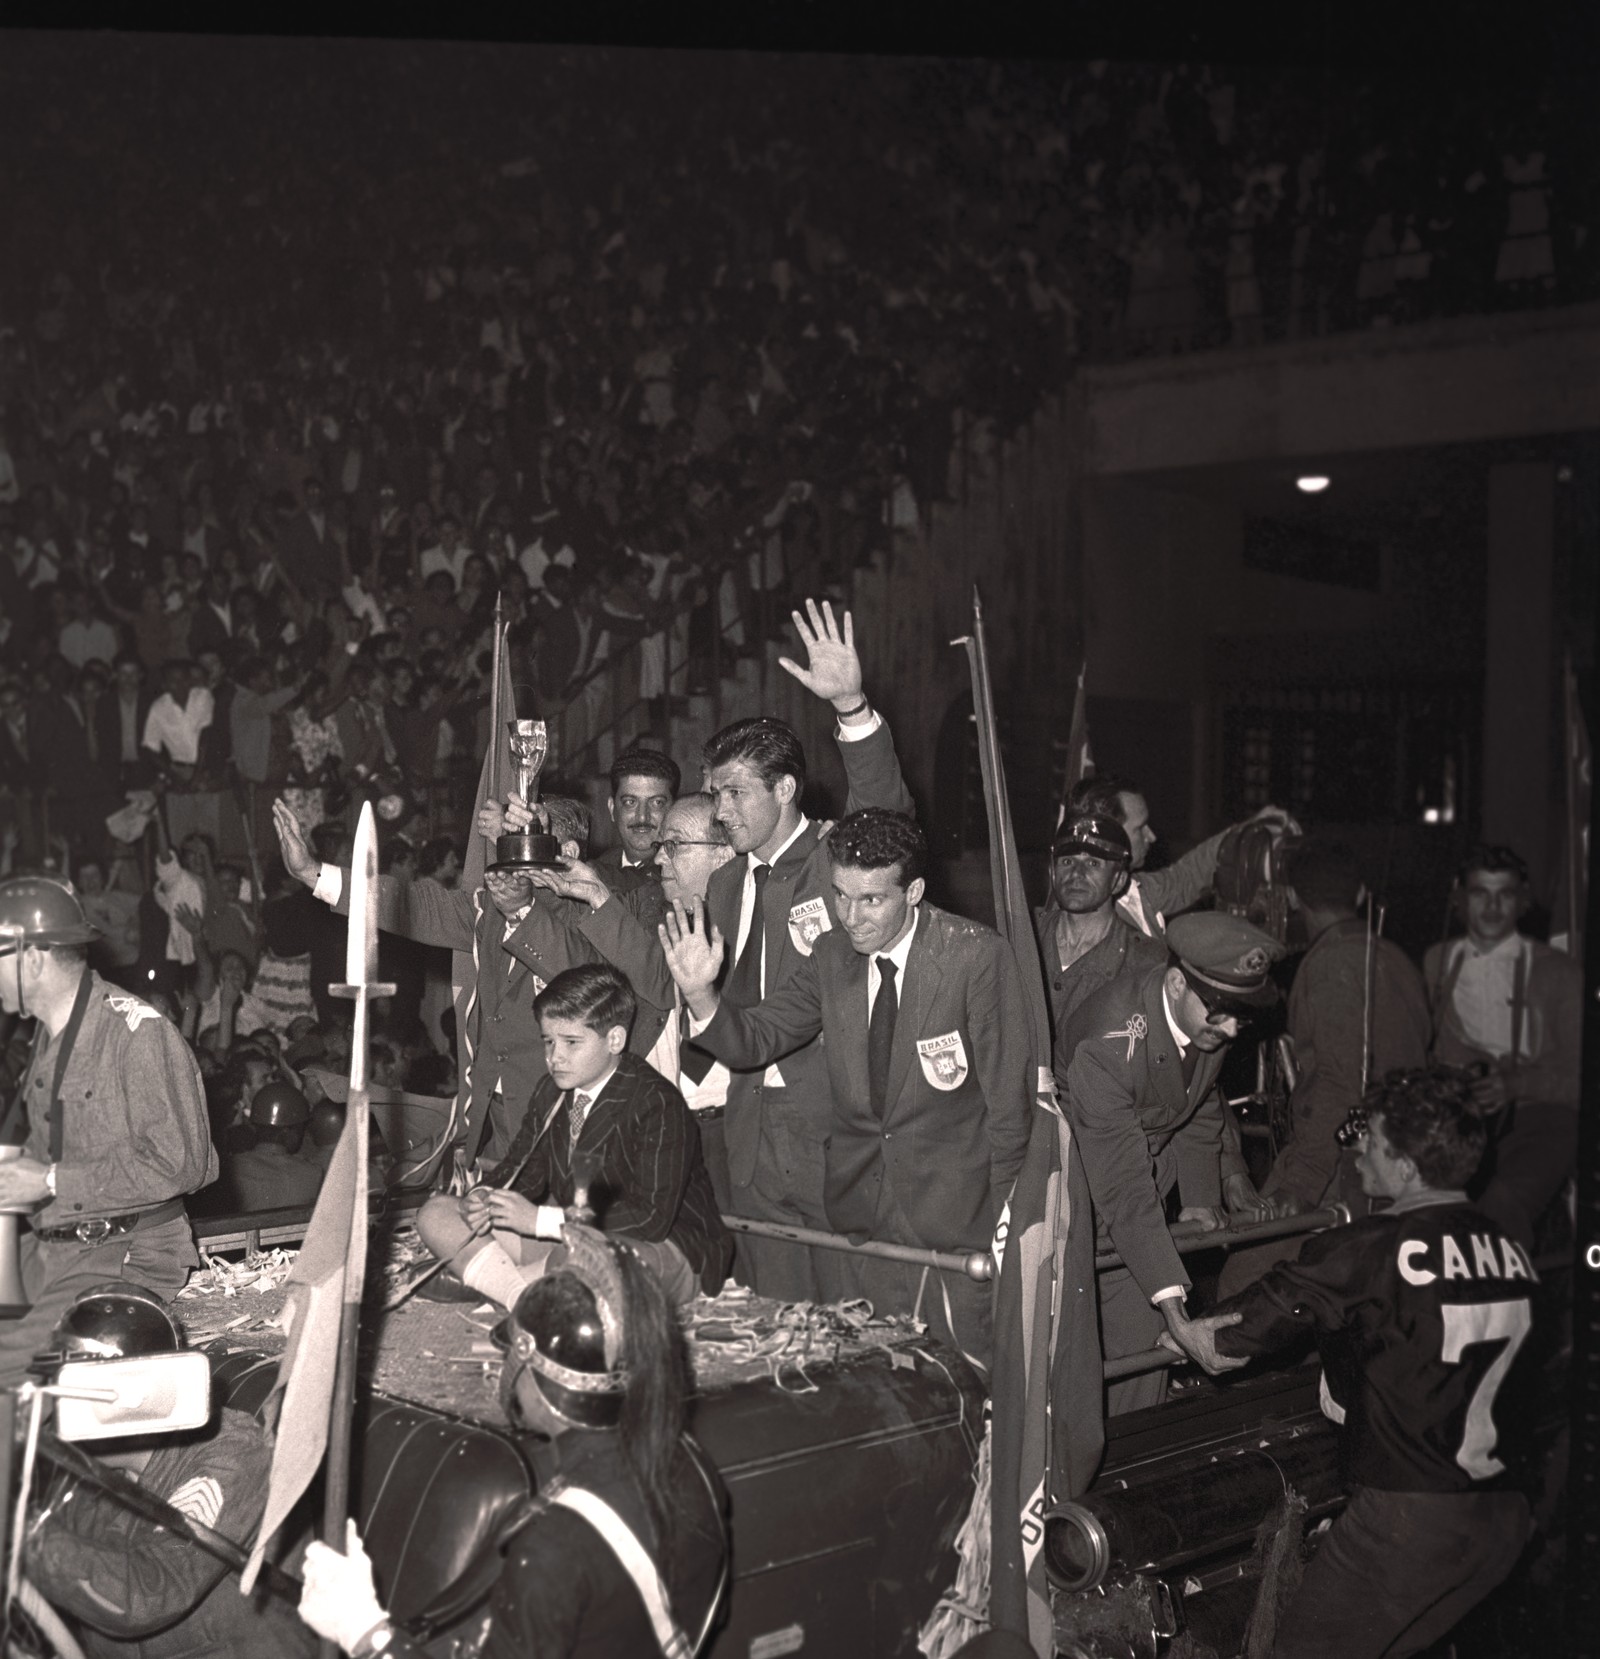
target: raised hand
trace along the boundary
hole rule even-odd
[[[201,911],[192,906],[184,904],[175,904],[172,915],[192,937],[198,939],[203,929],[204,919]]]
[[[842,626],[836,625],[830,601],[823,601],[820,611],[815,600],[807,599],[805,615],[796,610],[790,614],[808,654],[808,667],[804,668],[790,658],[780,658],[780,666],[819,697],[832,701],[837,709],[849,709],[860,703],[862,696],[862,668],[854,645],[852,616],[848,611],[842,613]]]
[[[475,824],[478,833],[493,844],[502,834],[506,833],[504,808],[496,801],[488,799],[478,812]]]
[[[274,799],[272,810],[273,822],[285,867],[291,875],[308,887],[314,887],[320,875],[321,865],[309,846],[296,816],[283,798]]]
[[[724,938],[705,912],[703,900],[697,897],[688,912],[680,901],[674,901],[672,909],[658,926],[658,934],[669,970],[696,1019],[707,1019],[714,1012],[718,1001],[715,984],[724,956]]]

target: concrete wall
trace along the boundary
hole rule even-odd
[[[1577,431],[1600,426],[1600,305],[1376,330],[1305,343],[1204,353],[1087,371],[1084,377],[1088,413],[1086,471],[1102,476],[1280,458],[1306,458]]]

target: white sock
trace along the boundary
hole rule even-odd
[[[490,1300],[510,1310],[530,1280],[525,1272],[498,1243],[490,1242],[458,1271],[464,1283]]]

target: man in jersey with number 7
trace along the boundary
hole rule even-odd
[[[1359,1137],[1358,1169],[1367,1195],[1392,1202],[1382,1213],[1309,1238],[1296,1262],[1284,1264],[1179,1333],[1184,1348],[1214,1374],[1314,1336],[1323,1366],[1322,1409],[1342,1426],[1350,1501],[1309,1562],[1301,1586],[1280,1617],[1273,1659],[1358,1659],[1415,1654],[1439,1640],[1511,1572],[1530,1534],[1529,1504],[1511,1482],[1504,1431],[1512,1425],[1518,1358],[1531,1329],[1534,1268],[1525,1250],[1467,1200],[1464,1191],[1483,1155],[1487,1137],[1466,1072],[1436,1068],[1392,1073],[1368,1092],[1348,1128]]]

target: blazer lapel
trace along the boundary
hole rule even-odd
[[[942,940],[936,919],[927,907],[923,907],[899,991],[899,1000],[887,1093],[887,1109],[892,1110],[902,1091],[916,1059],[916,1042],[927,1027],[928,1019],[943,982]]]
[[[825,1007],[837,1000],[839,1057],[838,1074],[861,1082],[855,1098],[867,1104],[866,1082],[868,1075],[868,1036],[867,1003],[868,959],[849,949],[836,974],[830,970],[823,979]],[[833,1052],[834,1032],[829,1028],[829,1052]]]
[[[1163,1107],[1173,1118],[1181,1116],[1185,1103],[1180,1054],[1167,1022],[1163,993],[1164,971],[1152,975],[1144,1000],[1143,1016],[1146,1024],[1145,1046],[1149,1071]]]

